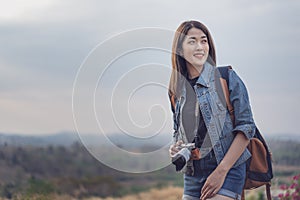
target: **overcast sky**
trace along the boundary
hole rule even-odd
[[[300,118],[300,78],[300,68],[298,64],[300,40],[300,18],[296,17],[300,9],[300,1],[295,0],[251,1],[226,0],[222,1],[176,1],[172,0],[158,1],[123,0],[100,1],[56,0],[34,1],[10,0],[12,1],[1,1],[0,14],[0,132],[5,133],[32,134],[47,134],[65,131],[75,131],[72,110],[72,97],[73,85],[78,71],[91,52],[102,43],[129,30],[153,27],[165,30],[161,43],[171,44],[172,38],[166,36],[176,29],[181,22],[192,19],[198,20],[207,25],[213,36],[217,51],[217,65],[231,64],[244,81],[249,91],[253,111],[256,123],[267,134],[289,133],[300,134],[297,124]],[[143,129],[148,131],[172,132],[172,120],[165,86],[168,82],[170,69],[170,54],[166,51],[157,51],[145,50],[141,56],[138,51],[133,54],[134,59],[124,55],[122,60],[117,61],[106,71],[108,75],[103,74],[103,80],[110,80],[101,85],[101,80],[95,96],[97,104],[93,105],[93,101],[77,100],[89,107],[95,106],[96,119],[102,123],[103,132],[121,132],[124,128],[136,133]],[[133,105],[130,98],[125,100],[116,94],[112,100],[101,97],[111,93],[112,89],[119,90],[115,86],[130,70],[136,74],[129,80],[146,77],[148,82],[153,80],[157,87],[131,88],[130,84],[122,84],[124,89],[129,89],[127,96],[136,94]],[[100,131],[97,127],[90,124],[95,122],[95,115],[82,114],[80,131],[90,133]],[[117,106],[125,104],[133,114],[121,115],[126,112]],[[126,126],[131,119],[139,129],[132,130]],[[117,110],[111,111],[109,107],[103,106],[102,101],[110,102]],[[139,65],[149,65],[140,72],[133,68]],[[126,43],[116,43],[106,50],[114,49]],[[100,120],[114,116],[114,121]],[[127,43],[136,43],[132,37]],[[155,128],[152,129],[149,123],[153,123]],[[81,105],[79,113],[85,109]],[[118,68],[121,62],[124,68]],[[164,112],[158,110],[165,107]],[[158,39],[152,42],[157,44]],[[157,70],[160,65],[162,70]],[[150,66],[151,62],[156,64]]]

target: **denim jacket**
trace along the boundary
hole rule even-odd
[[[204,121],[207,128],[207,133],[211,141],[212,146],[218,165],[224,157],[229,148],[232,143],[237,132],[242,132],[249,140],[253,137],[256,127],[253,118],[248,95],[246,87],[234,70],[230,69],[229,72],[229,81],[228,85],[230,96],[230,101],[234,108],[235,124],[232,123],[229,112],[224,101],[223,91],[218,88],[216,83],[217,79],[215,75],[217,68],[206,62],[202,71],[194,87],[196,93],[199,106],[195,108],[200,110],[203,116]],[[186,97],[186,89],[184,85],[181,92],[180,97],[176,99],[174,113],[173,112],[174,126],[174,142],[182,139],[184,143],[188,142],[187,137],[182,124],[182,109],[184,105]],[[247,148],[245,150],[236,162],[233,167],[237,166],[241,164],[251,157],[251,155]],[[198,117],[196,113],[195,111],[195,117]]]

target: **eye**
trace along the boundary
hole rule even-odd
[[[195,42],[195,40],[192,40],[188,41],[188,44],[194,44]]]
[[[205,39],[201,41],[201,43],[206,44],[208,42],[207,39]]]

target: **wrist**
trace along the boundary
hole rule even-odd
[[[218,166],[219,167],[217,167],[220,172],[223,173],[227,174],[231,167],[231,166],[227,164],[223,159]]]

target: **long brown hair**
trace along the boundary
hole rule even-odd
[[[207,60],[211,65],[216,66],[216,55],[214,43],[210,33],[206,26],[200,22],[191,20],[192,21],[186,21],[181,24],[177,29],[173,40],[172,51],[172,72],[169,85],[169,96],[171,99],[172,104],[174,103],[175,99],[178,95],[180,88],[180,79],[185,79],[188,77],[188,73],[185,59],[181,56],[180,52],[182,49],[182,44],[188,32],[191,28],[196,28],[202,30],[203,32],[207,37],[208,42],[209,46],[209,54]]]

